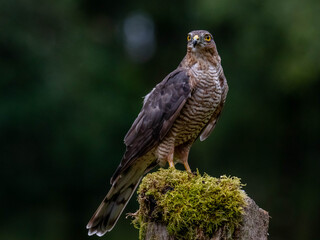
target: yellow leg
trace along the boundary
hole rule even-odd
[[[189,165],[187,161],[184,161],[183,164],[187,172],[188,171],[190,174],[191,172],[191,170]]]
[[[183,164],[186,170],[187,171],[191,173],[191,169],[188,163],[188,158],[190,149],[190,145],[179,145],[175,150],[175,156],[179,162]]]
[[[167,159],[168,163],[169,163],[169,167],[171,168],[175,168],[173,158],[173,150],[172,153],[170,153]]]

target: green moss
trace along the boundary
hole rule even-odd
[[[146,228],[148,222],[157,222],[165,224],[170,235],[174,235],[176,239],[196,239],[196,235],[200,233],[210,237],[221,227],[227,230],[230,237],[236,228],[240,224],[245,204],[245,195],[239,178],[222,176],[218,178],[209,177],[206,173],[202,176],[198,173],[194,175],[187,172],[169,168],[171,169],[160,169],[159,171],[146,175],[138,189],[138,200],[141,207],[134,216],[133,224],[140,229],[140,239],[144,239]]]

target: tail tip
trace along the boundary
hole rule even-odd
[[[90,229],[92,226],[92,224],[90,222],[86,225],[86,229]]]
[[[88,230],[88,236],[97,235],[99,237],[103,236],[106,232],[110,232],[108,230],[104,230],[104,231],[96,229],[97,228],[87,228]]]

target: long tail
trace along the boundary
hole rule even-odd
[[[110,190],[96,211],[87,225],[88,233],[89,236],[96,234],[98,236],[103,236],[107,232],[111,231],[115,225],[128,202],[132,196],[140,181],[144,173],[139,171],[134,171],[134,169],[130,170],[124,174],[114,182]]]

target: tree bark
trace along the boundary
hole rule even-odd
[[[223,226],[210,238],[204,236],[202,238],[200,232],[197,240],[253,240],[267,240],[268,235],[269,217],[268,212],[258,207],[258,206],[251,198],[247,197],[246,199],[247,205],[244,210],[245,210],[243,215],[241,224],[235,231],[232,236],[227,236],[227,231]],[[170,236],[167,230],[165,225],[160,223],[154,222],[149,222],[146,229],[145,240],[176,240],[175,236]]]

